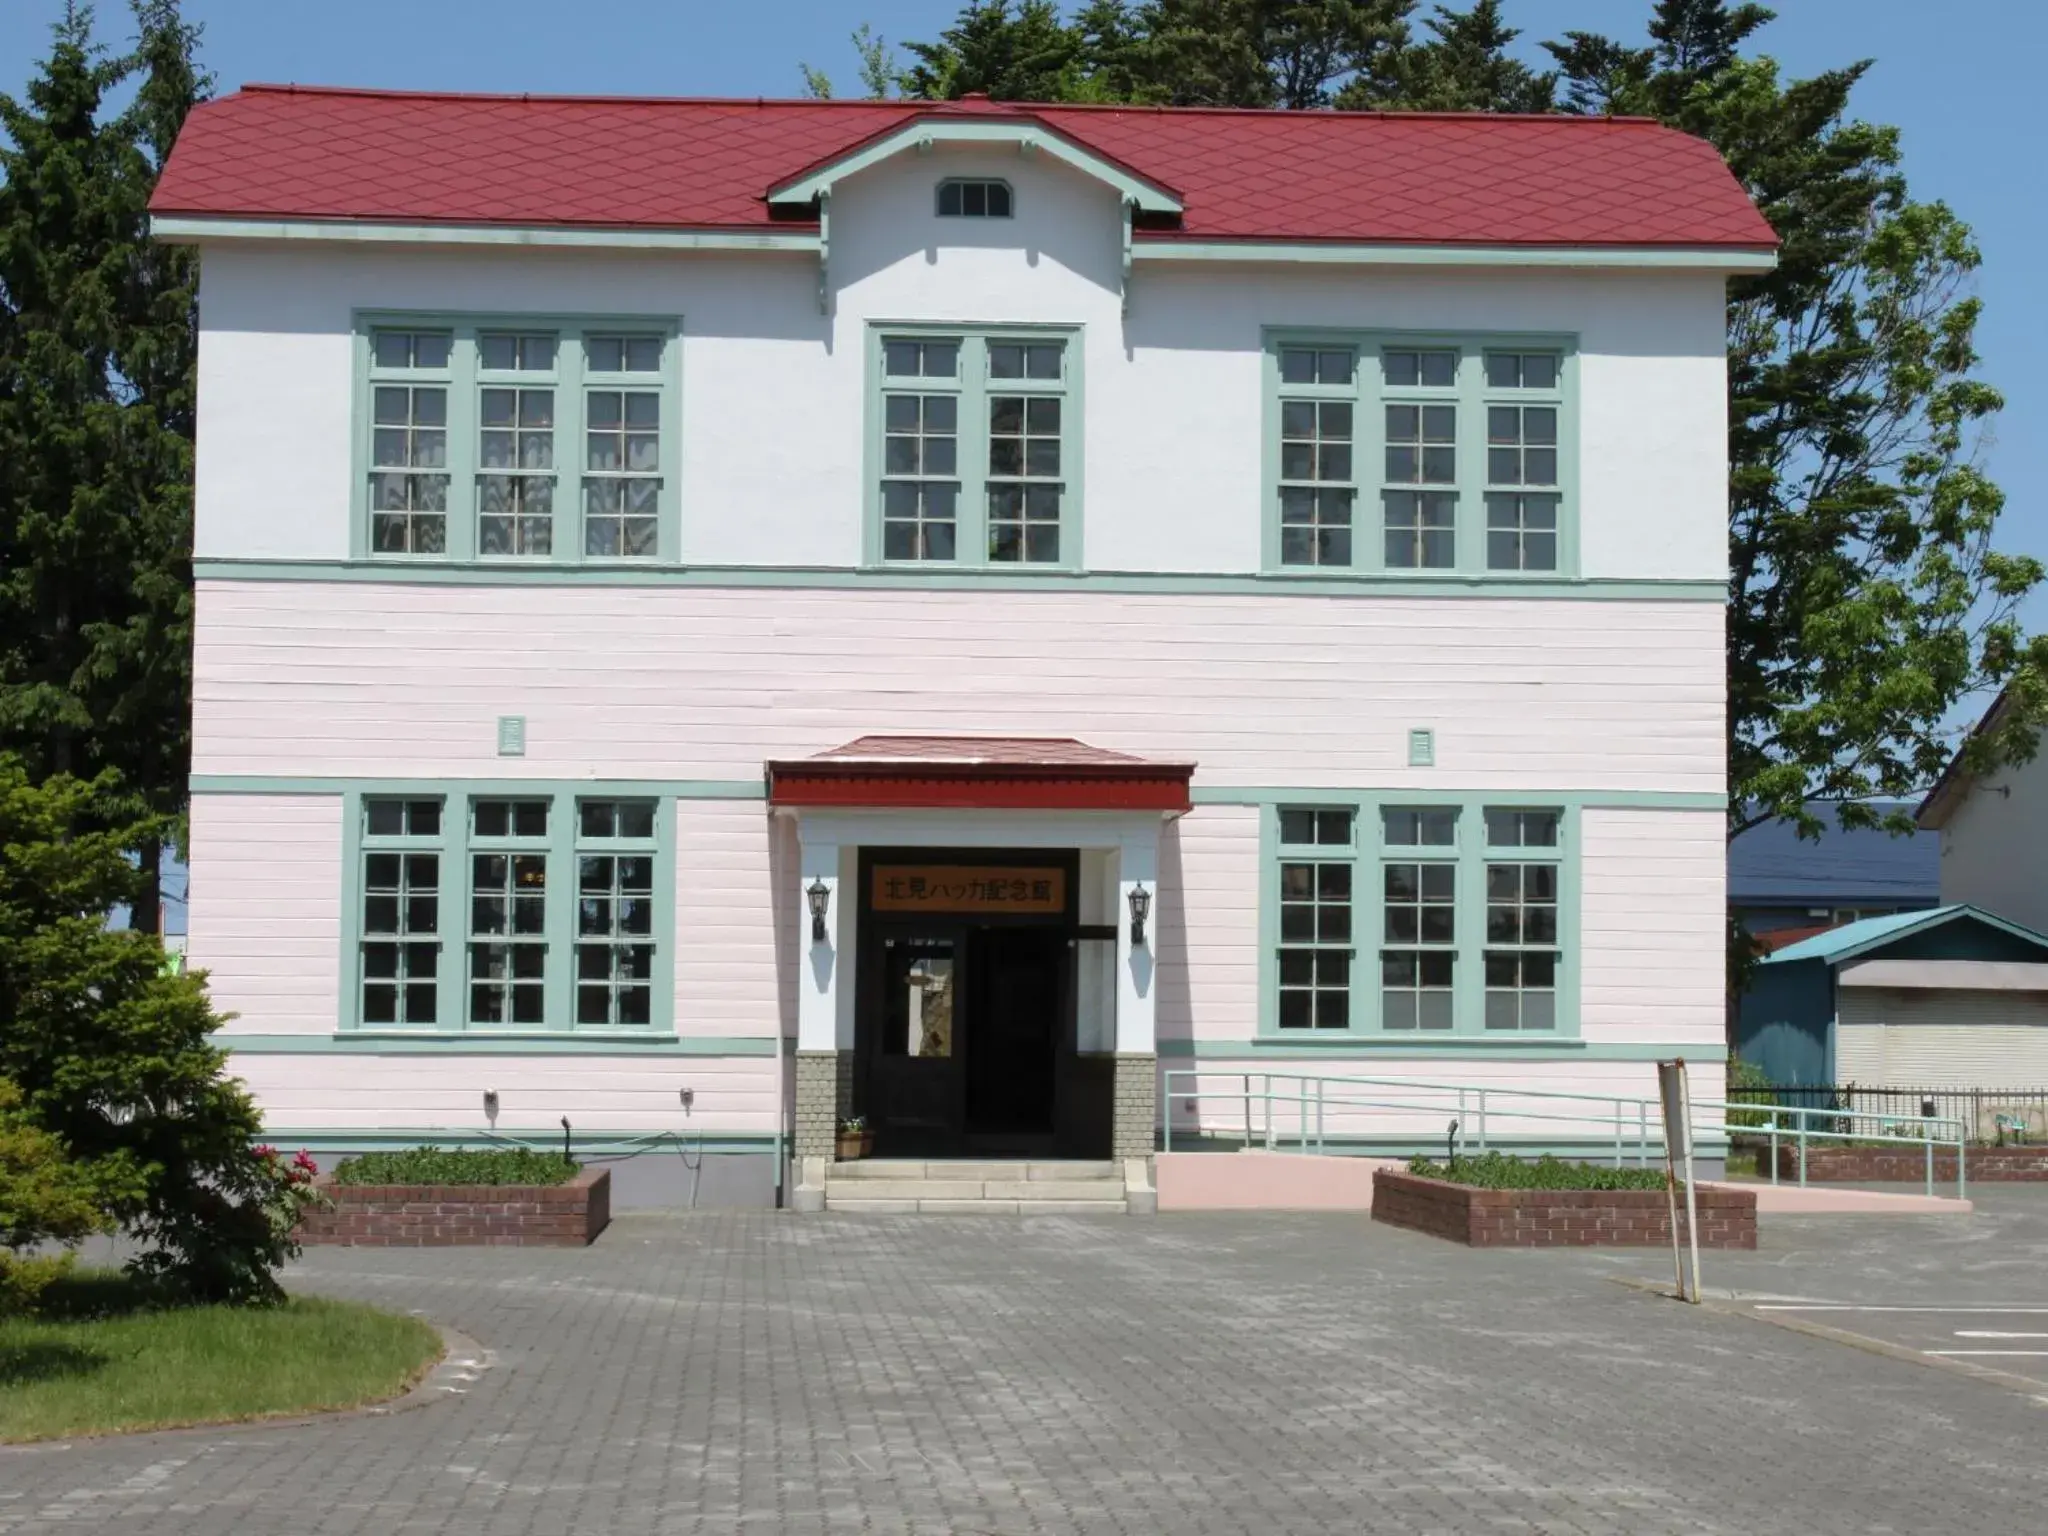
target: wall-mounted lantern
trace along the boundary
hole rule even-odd
[[[494,1126],[499,1114],[500,1106],[500,1098],[498,1092],[493,1089],[485,1089],[482,1098],[484,1112],[488,1121]]]
[[[1152,901],[1152,893],[1141,883],[1133,886],[1127,897],[1131,918],[1131,942],[1134,948],[1144,947],[1146,940],[1146,923]]]
[[[817,945],[827,941],[826,919],[831,899],[831,889],[820,879],[814,879],[805,892],[812,921],[812,942]]]

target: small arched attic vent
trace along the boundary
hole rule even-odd
[[[1013,190],[1005,180],[985,178],[950,178],[940,182],[936,190],[936,212],[942,217],[987,218],[1008,218],[1014,214]]]

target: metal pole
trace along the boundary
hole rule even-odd
[[[1614,1145],[1613,1152],[1614,1166],[1618,1169],[1624,1166],[1623,1103],[1618,1099],[1613,1102],[1613,1131]]]
[[[1319,1155],[1325,1153],[1325,1109],[1324,1105],[1326,1085],[1326,1079],[1318,1077],[1317,1082],[1317,1108],[1318,1114],[1317,1137],[1317,1151]]]
[[[1647,1167],[1647,1106],[1645,1101],[1638,1100],[1638,1167]]]
[[[1770,1110],[1768,1124],[1770,1182],[1775,1186],[1779,1181],[1779,1174],[1777,1108],[1773,1106]]]
[[[1271,1086],[1271,1073],[1261,1075],[1261,1102],[1265,1147],[1270,1153],[1274,1148],[1275,1142],[1274,1121],[1275,1117]]]
[[[1165,1099],[1162,1132],[1162,1150],[1166,1153],[1172,1153],[1171,1141],[1173,1118],[1173,1105],[1175,1101],[1174,1081],[1177,1074],[1169,1070],[1165,1075]]]
[[[1807,1183],[1807,1143],[1806,1138],[1808,1114],[1803,1110],[1799,1112],[1798,1129],[1798,1153],[1799,1184],[1803,1189]]]
[[[1487,1108],[1488,1090],[1483,1087],[1478,1090],[1478,1114],[1477,1118],[1479,1147],[1482,1154],[1488,1152]]]
[[[1933,1122],[1923,1122],[1922,1130],[1924,1144],[1926,1193],[1932,1198],[1934,1191],[1934,1129]]]
[[[1956,1147],[1958,1199],[1967,1198],[1966,1170],[1966,1142],[1968,1127],[1959,1124]]]
[[[1306,1120],[1307,1098],[1307,1080],[1297,1080],[1297,1105],[1298,1143],[1301,1151],[1305,1154],[1307,1150],[1307,1131]]]
[[[1252,1127],[1250,1081],[1251,1074],[1247,1073],[1243,1077],[1242,1083],[1243,1091],[1244,1145],[1248,1149],[1252,1144]]]

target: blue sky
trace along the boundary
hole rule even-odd
[[[250,80],[450,89],[769,96],[800,94],[799,60],[824,68],[845,92],[858,89],[850,29],[865,19],[890,40],[933,37],[958,10],[952,0],[758,0],[745,6],[702,0],[616,0],[598,9],[513,0],[187,0],[186,13],[205,26],[205,57],[224,90]],[[1859,116],[1901,126],[1913,192],[1949,202],[1977,231],[1986,259],[1979,287],[1988,311],[1979,337],[1987,375],[2009,402],[1986,452],[1989,468],[2010,497],[2002,545],[2048,558],[2048,464],[2029,448],[2048,423],[2048,289],[2036,272],[2048,232],[2040,165],[2039,61],[2048,51],[2048,5],[2035,0],[1954,0],[1933,9],[1918,0],[1779,0],[1780,18],[1761,34],[1761,47],[1793,72],[1808,73],[1861,56],[1877,60],[1855,99]],[[1525,30],[1524,45],[1571,28],[1639,35],[1650,0],[1507,0],[1508,19]],[[0,89],[17,92],[43,48],[62,0],[6,0],[0,7]],[[126,5],[102,0],[101,13],[110,36],[126,24]],[[2048,628],[2048,597],[2036,597],[2028,616]]]

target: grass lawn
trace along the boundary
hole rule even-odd
[[[144,1307],[119,1275],[81,1272],[46,1298],[41,1316],[0,1320],[0,1443],[249,1419],[362,1405],[394,1397],[417,1379],[440,1355],[440,1337],[422,1320],[320,1298],[295,1298],[276,1308]]]

